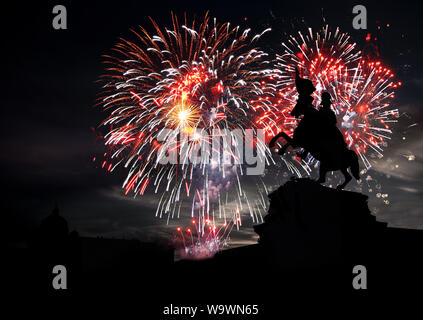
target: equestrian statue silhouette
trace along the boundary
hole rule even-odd
[[[350,182],[352,174],[356,180],[360,180],[358,157],[356,153],[352,150],[348,149],[343,136],[336,124],[336,115],[331,109],[331,95],[325,91],[322,95],[321,103],[322,107],[318,110],[312,105],[313,99],[312,94],[316,89],[311,81],[300,77],[298,69],[296,71],[296,87],[299,95],[297,103],[291,112],[291,115],[297,118],[302,118],[295,130],[292,138],[284,132],[279,133],[269,142],[269,147],[273,148],[280,137],[284,138],[286,142],[278,152],[281,156],[290,145],[294,148],[303,148],[304,152],[297,154],[304,160],[309,152],[316,159],[320,161],[319,178],[317,183],[324,183],[326,179],[326,175],[328,171],[333,171],[340,170],[345,178],[344,182],[336,187],[341,190]],[[348,167],[350,170],[351,174],[347,171]]]

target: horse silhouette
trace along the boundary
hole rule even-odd
[[[284,132],[279,132],[270,142],[268,147],[273,148],[278,140],[281,136],[286,140],[286,144],[277,152],[282,155],[290,145],[295,148],[303,148],[304,150],[300,155],[301,158],[305,158],[309,152],[316,159],[320,161],[319,176],[318,183],[325,183],[327,172],[332,171],[340,170],[345,178],[344,182],[336,187],[342,190],[351,180],[353,175],[356,180],[360,180],[358,157],[356,153],[352,150],[348,149],[343,136],[336,125],[336,116],[330,108],[331,98],[327,92],[322,94],[322,106],[319,111],[312,105],[313,99],[311,95],[315,90],[315,88],[310,80],[301,78],[297,69],[296,72],[296,85],[299,96],[297,103],[290,114],[296,118],[303,117],[294,131],[292,138]],[[351,174],[347,171],[349,167]]]

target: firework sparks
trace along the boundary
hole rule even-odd
[[[274,72],[266,54],[256,46],[256,42],[268,29],[256,35],[250,35],[250,29],[242,30],[227,23],[220,24],[205,15],[203,20],[189,22],[185,16],[183,24],[172,14],[172,28],[161,28],[152,20],[153,34],[141,27],[138,33],[134,31],[135,41],[121,40],[113,49],[116,54],[106,56],[107,74],[102,78],[105,82],[99,103],[109,115],[102,124],[109,130],[104,137],[106,145],[110,148],[103,166],[110,172],[120,165],[129,171],[123,184],[124,194],[142,195],[149,187],[156,192],[163,192],[157,206],[156,216],[171,218],[180,216],[182,200],[187,199],[192,203],[191,216],[198,219],[198,233],[204,233],[206,219],[227,221],[225,207],[230,201],[222,199],[234,180],[237,188],[235,194],[236,210],[247,209],[254,221],[261,219],[261,211],[266,207],[250,203],[239,181],[244,169],[240,163],[229,166],[219,162],[192,164],[185,161],[198,152],[198,148],[202,143],[212,147],[208,154],[222,152],[222,146],[234,137],[222,134],[222,143],[216,148],[211,141],[216,133],[239,128],[243,133],[248,128],[256,129],[270,126],[263,115],[277,112],[278,108],[272,102],[276,94],[276,86],[270,81],[263,80],[272,78]],[[176,150],[179,156],[177,164],[163,164],[170,150]],[[267,146],[259,146],[265,150],[267,161],[273,161]],[[176,138],[182,134],[189,136],[186,140]],[[237,154],[231,153],[229,157],[236,158]],[[170,134],[163,129],[173,129]]]
[[[181,257],[189,259],[198,259],[209,258],[213,256],[222,249],[228,246],[229,237],[231,232],[234,227],[238,228],[241,224],[241,218],[239,214],[235,214],[230,220],[224,222],[219,226],[215,224],[209,219],[205,219],[205,225],[207,226],[204,231],[204,225],[199,224],[197,220],[192,219],[191,226],[184,229],[180,227],[176,228],[176,232],[174,238],[175,246],[181,249]]]

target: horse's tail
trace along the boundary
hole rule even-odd
[[[350,161],[350,169],[352,174],[356,180],[358,180],[360,179],[359,166],[359,160],[357,154],[352,150],[348,150]]]

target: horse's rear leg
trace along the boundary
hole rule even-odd
[[[357,154],[352,150],[349,150],[350,162],[350,170],[352,174],[356,180],[360,180],[359,163]]]
[[[347,168],[342,168],[341,171],[345,178],[345,181],[341,184],[336,187],[338,188],[336,189],[341,190],[351,181],[352,177],[347,170]]]
[[[328,171],[324,166],[323,167],[321,162],[319,170],[319,180],[318,178],[317,183],[324,183],[326,180],[326,175]]]

